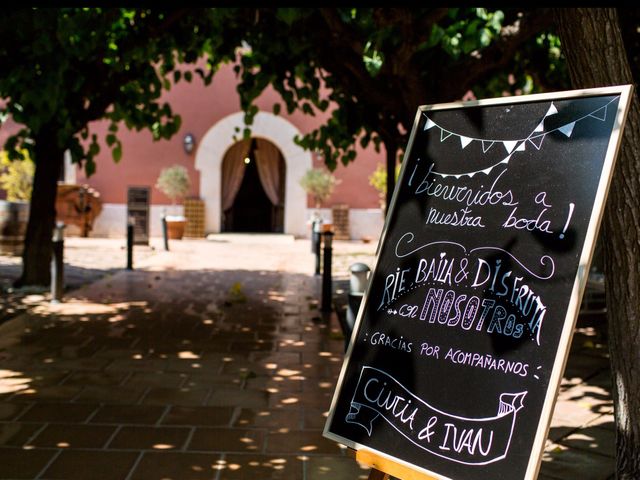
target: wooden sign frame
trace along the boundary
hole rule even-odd
[[[370,278],[374,278],[379,268],[381,255],[387,244],[390,224],[396,212],[400,188],[406,177],[415,173],[414,165],[408,165],[422,116],[426,113],[473,107],[520,105],[545,101],[560,101],[602,96],[619,96],[615,117],[609,138],[591,212],[587,222],[584,240],[581,244],[578,267],[572,283],[571,293],[549,377],[541,413],[537,421],[537,427],[530,452],[525,452],[529,457],[524,476],[524,480],[534,480],[537,476],[558,390],[565,367],[582,297],[587,283],[588,271],[593,255],[617,154],[620,147],[624,125],[630,105],[633,88],[632,84],[619,86],[567,91],[465,102],[459,102],[422,106],[418,108],[403,161],[401,170],[378,246],[375,263]],[[345,387],[345,378],[350,367],[354,349],[363,328],[363,316],[371,295],[373,281],[370,281],[361,304],[343,365],[337,383],[323,435],[356,451],[356,458],[361,462],[400,478],[445,480],[454,478],[414,464],[386,452],[358,442],[332,431],[332,426],[340,400],[345,403],[351,399],[341,393]],[[453,133],[442,128],[441,142]],[[575,123],[569,127],[560,131],[569,137]],[[464,150],[466,141],[474,140],[459,135]],[[505,141],[505,148],[515,148]],[[585,115],[597,118],[596,114]],[[423,130],[430,128],[427,123]]]

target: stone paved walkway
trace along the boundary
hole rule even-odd
[[[325,324],[318,312],[319,278],[312,275],[314,264],[308,241],[285,237],[218,236],[209,241],[172,242],[170,252],[158,252],[138,262],[134,272],[119,271],[69,294],[62,305],[44,303],[0,326],[0,479],[175,479],[276,479],[333,480],[367,478],[368,470],[359,466],[340,446],[323,438],[321,433],[343,356],[344,343],[336,323]],[[606,348],[597,327],[584,324],[578,331],[557,405],[540,479],[602,480],[613,478],[613,429]],[[371,260],[375,246],[336,241],[336,274],[345,276],[350,262]]]

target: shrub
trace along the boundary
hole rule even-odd
[[[35,166],[33,162],[30,158],[26,150],[22,152],[24,157],[22,160],[17,160],[11,161],[6,151],[0,152],[0,188],[7,190],[7,201],[29,201],[31,196]]]
[[[166,195],[175,204],[177,200],[184,198],[189,193],[191,185],[187,169],[184,166],[178,165],[164,168],[161,172],[157,180],[156,187]]]
[[[312,196],[315,204],[315,208],[319,208],[320,204],[328,199],[334,191],[335,187],[340,181],[334,177],[331,173],[321,168],[315,168],[313,169],[309,169],[300,180],[300,184],[306,192]]]

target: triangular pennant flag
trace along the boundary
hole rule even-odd
[[[462,148],[463,149],[471,142],[472,142],[473,139],[468,137],[462,136],[460,136],[460,140]]]
[[[441,142],[445,140],[450,137],[453,133],[443,129],[441,129]]]
[[[571,122],[571,123],[565,125],[561,127],[559,127],[559,129],[562,133],[568,137],[570,137],[572,133],[573,129],[575,125],[575,122]]]
[[[509,161],[512,155],[510,155],[505,158],[505,159],[500,162],[500,164],[508,164]]]
[[[534,146],[537,150],[540,150],[543,141],[546,135],[547,134],[545,134],[534,137],[532,137],[528,139]]]
[[[427,119],[426,123],[424,127],[424,131],[425,131],[431,128],[436,125],[431,119],[427,117]]]
[[[473,178],[473,176],[478,172],[471,172],[468,174],[469,178]]]
[[[538,125],[534,131],[535,132],[540,132],[544,131],[544,121],[541,121],[539,125]]]
[[[545,113],[545,117],[552,115],[559,113],[558,112],[555,106],[552,102],[546,114]]]
[[[483,139],[482,144],[483,153],[485,153],[492,147],[495,142],[493,141],[488,141],[484,140]]]
[[[456,179],[459,179],[461,175],[454,175]]]
[[[516,149],[516,151],[525,151],[525,148],[526,142],[522,142]]]
[[[493,167],[489,167],[489,168],[482,170],[482,174],[483,173],[487,175],[490,173]]]
[[[503,141],[505,148],[509,154],[513,151],[514,148],[517,143],[517,141]]]
[[[601,121],[605,121],[606,117],[607,110],[607,106],[605,106],[601,108],[590,114],[588,115],[595,118]]]

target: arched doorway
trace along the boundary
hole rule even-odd
[[[284,232],[284,218],[286,165],[282,153],[273,143],[261,138],[254,138],[235,143],[226,151],[221,167],[221,206],[221,232],[258,232],[280,233]]]
[[[257,138],[266,139],[278,148],[283,155],[286,166],[285,191],[286,201],[284,212],[284,233],[304,237],[309,235],[307,196],[299,181],[308,169],[312,167],[312,154],[295,143],[294,138],[303,134],[298,128],[285,118],[263,111],[257,113],[251,126],[251,132]],[[222,232],[221,220],[222,216],[221,194],[222,184],[222,163],[225,155],[231,146],[238,142],[235,138],[237,133],[246,127],[243,112],[236,112],[221,119],[208,130],[198,145],[196,152],[195,167],[200,173],[199,193],[205,204],[205,229],[207,233]]]

